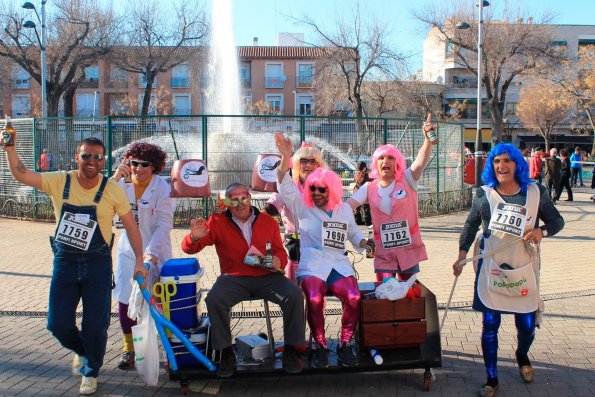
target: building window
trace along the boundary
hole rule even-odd
[[[240,83],[246,85],[250,83],[250,63],[242,62],[240,65],[240,71],[239,69],[240,75]]]
[[[309,116],[313,115],[314,106],[313,99],[313,95],[297,95],[296,97],[297,115]]]
[[[143,74],[139,74],[139,88],[146,88],[147,83],[147,79],[145,75]],[[156,76],[153,83],[152,88],[157,88],[158,81],[158,77]]]
[[[29,83],[30,77],[28,73],[21,67],[19,66],[13,70],[13,74],[14,88],[17,89],[27,89],[31,88]]]
[[[253,104],[252,92],[250,91],[251,92],[246,92],[242,94],[242,98],[241,101],[244,112],[248,112],[250,111]]]
[[[127,95],[121,94],[111,94],[110,97],[110,115],[125,115],[129,114],[129,104],[127,100]]]
[[[76,95],[76,116],[94,116],[99,115],[99,97],[98,93],[80,93]]]
[[[282,63],[265,63],[265,88],[283,88],[286,77],[283,73]]]
[[[266,94],[265,97],[265,101],[269,107],[271,113],[274,114],[281,114],[283,111],[283,99],[282,95],[278,95]]]
[[[507,102],[506,105],[506,115],[515,115],[516,113],[518,103],[514,102]]]
[[[181,88],[190,87],[190,70],[188,64],[182,64],[177,66],[172,69],[172,75],[171,88]]]
[[[12,117],[15,118],[24,117],[28,117],[31,113],[31,100],[30,95],[26,94],[21,95],[16,95],[12,96]]]
[[[85,80],[89,82],[98,82],[99,74],[99,70],[98,65],[93,65],[84,69],[85,75]]]
[[[175,94],[172,96],[173,104],[173,115],[191,115],[191,98],[190,94]]]
[[[297,67],[298,68],[297,73],[297,79],[296,86],[301,87],[311,87],[313,80],[313,64],[309,63],[307,64],[298,64]]]
[[[157,115],[157,99],[156,95],[152,94],[147,115],[151,115],[153,116]],[[142,106],[144,98],[144,94],[139,94],[138,99],[138,114],[140,115],[142,111]]]
[[[128,81],[128,72],[115,66],[112,66],[110,70],[110,81],[113,82],[123,83]]]

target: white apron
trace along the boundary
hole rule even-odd
[[[488,253],[483,256],[483,261],[477,283],[477,291],[479,299],[488,309],[517,313],[529,313],[537,310],[539,301],[539,263],[536,251],[532,252],[522,240],[522,236],[534,227],[538,211],[539,199],[539,188],[534,184],[529,184],[525,206],[506,203],[495,190],[488,187],[483,187],[490,205],[491,219],[489,227],[491,234],[488,238],[483,237],[484,245],[482,253]],[[493,251],[512,244],[504,249],[491,253]]]

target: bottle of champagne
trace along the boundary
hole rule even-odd
[[[273,256],[272,252],[271,243],[270,242],[266,242],[266,246],[265,244],[266,250],[265,257],[263,261],[263,265],[266,269],[270,270],[273,269]]]
[[[366,246],[366,258],[374,258],[374,247],[370,244],[370,240],[374,241],[373,240],[373,232],[371,229],[368,233],[368,243]]]

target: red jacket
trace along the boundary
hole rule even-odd
[[[543,163],[542,158],[538,155],[534,155],[530,160],[530,178],[534,179],[539,178],[542,174]]]
[[[238,276],[259,276],[270,275],[269,271],[259,267],[244,264],[244,258],[249,249],[249,245],[246,241],[240,229],[232,219],[231,214],[228,210],[223,213],[211,215],[207,222],[209,234],[195,243],[191,239],[190,234],[186,235],[181,244],[182,250],[186,253],[191,254],[198,253],[207,246],[214,244],[218,255],[221,273]],[[259,211],[256,207],[252,207],[255,215],[255,219],[252,225],[252,240],[251,244],[264,254],[266,250],[265,245],[267,241],[271,243],[273,255],[279,257],[283,270],[287,264],[288,257],[282,242],[278,223],[269,215]]]

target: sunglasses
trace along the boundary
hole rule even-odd
[[[318,163],[319,162],[315,159],[301,158],[300,160],[300,164],[302,165],[306,165],[308,164],[313,165],[317,165]]]
[[[231,198],[225,198],[223,201],[225,205],[225,206],[233,208],[237,207],[241,204],[243,205],[247,205],[250,203],[250,199],[251,199],[249,195],[246,195],[242,196],[238,196]]]
[[[321,194],[325,194],[327,192],[327,188],[325,187],[323,187],[312,185],[311,184],[309,188],[312,193],[316,191],[317,189]]]
[[[149,161],[144,161],[130,160],[130,165],[134,167],[139,167],[147,168],[151,166],[151,162]]]
[[[79,156],[83,161],[87,161],[92,157],[97,161],[102,161],[105,157],[105,155],[104,154],[92,153],[80,153]]]

